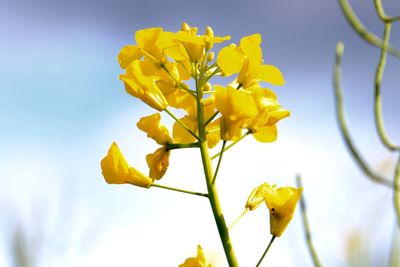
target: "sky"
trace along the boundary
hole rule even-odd
[[[345,44],[343,63],[343,87],[345,91],[345,106],[350,130],[361,152],[376,170],[391,176],[396,157],[382,147],[374,129],[372,108],[374,72],[379,58],[379,50],[367,44],[350,28],[336,1],[305,0],[195,1],[104,1],[0,0],[0,205],[0,266],[14,266],[12,252],[17,247],[25,247],[36,266],[177,266],[186,258],[195,255],[197,244],[201,244],[208,259],[218,266],[225,266],[222,250],[208,204],[204,200],[155,188],[147,190],[126,185],[107,185],[102,177],[99,163],[113,141],[117,142],[129,162],[140,170],[147,170],[145,155],[156,148],[155,144],[136,128],[136,121],[154,112],[141,102],[126,94],[118,77],[122,72],[116,59],[121,46],[134,43],[134,32],[143,28],[160,26],[169,31],[178,31],[183,21],[202,30],[209,24],[219,36],[232,35],[231,42],[238,42],[241,37],[255,33],[261,33],[264,62],[278,66],[286,78],[286,86],[275,89],[282,106],[290,110],[292,115],[280,123],[278,142],[262,145],[248,138],[224,155],[219,182],[222,203],[227,221],[233,221],[241,212],[250,189],[266,181],[283,186],[294,185],[295,174],[301,173],[314,241],[322,262],[328,266],[386,266],[393,236],[400,237],[395,225],[391,191],[368,180],[362,175],[345,148],[335,118],[332,79],[335,44],[342,40]],[[270,239],[267,208],[263,207],[245,217],[232,231],[233,242],[241,266],[250,266],[257,262]],[[312,266],[304,241],[299,211],[284,234],[275,242],[265,261],[265,266]],[[164,184],[205,191],[198,155],[195,151],[173,151],[167,175],[160,181]],[[400,61],[389,56],[383,83],[384,118],[390,136],[399,143],[400,129],[398,122],[400,90],[397,83]],[[375,13],[372,1],[352,0],[351,5],[361,20],[375,34],[382,37],[383,27]],[[400,14],[400,5],[394,0],[382,1],[389,14]],[[394,24],[392,42],[400,48],[399,26]],[[163,115],[163,121],[169,126],[173,122]]]

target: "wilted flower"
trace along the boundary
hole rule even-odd
[[[110,147],[108,153],[106,157],[102,159],[101,164],[102,173],[107,183],[112,184],[122,184],[127,183],[142,187],[150,187],[153,181],[153,180],[139,171],[129,165],[126,160],[123,156],[116,143],[114,142]]]
[[[300,199],[303,188],[284,187],[276,188],[276,185],[272,186],[266,184],[263,188],[263,193],[264,199],[268,208],[270,212],[270,230],[271,234],[278,237],[282,235],[292,218],[297,204]]]

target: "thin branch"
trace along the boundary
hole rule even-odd
[[[216,169],[212,179],[211,184],[214,184],[216,180],[217,176],[220,166],[222,159],[222,158],[226,144],[227,141],[225,139],[222,144],[222,145],[218,161]]]
[[[200,143],[199,142],[195,142],[193,143],[182,144],[178,143],[170,143],[166,144],[166,149],[169,150],[177,149],[190,148],[196,148],[200,147]]]
[[[307,245],[309,251],[313,262],[315,267],[320,267],[322,266],[318,256],[315,249],[312,241],[310,228],[306,210],[306,205],[304,196],[304,192],[300,199],[301,216],[302,218],[303,227]],[[302,176],[298,175],[296,177],[297,187],[301,188],[302,186],[301,177]]]
[[[366,28],[355,14],[348,1],[349,0],[338,0],[345,17],[354,30],[359,34],[361,38],[362,38],[369,43],[379,48],[381,48],[383,44],[383,41],[378,37],[372,33],[367,30]],[[390,45],[388,47],[388,52],[394,56],[398,58],[400,58],[400,50]]]
[[[393,181],[394,190],[393,197],[394,205],[397,217],[397,222],[400,229],[400,154],[395,168],[394,183]]]
[[[177,122],[189,133],[199,141],[200,141],[199,137],[191,130],[178,118],[167,108],[165,108],[164,111],[168,114]]]
[[[262,256],[258,262],[256,266],[257,267],[259,267],[264,258],[271,246],[276,237],[276,235],[273,235],[267,247]]]
[[[221,153],[222,152],[222,153],[226,151],[235,145],[245,137],[251,133],[251,131],[248,131],[244,134],[237,140],[228,145],[224,150],[220,152],[211,157],[211,161],[212,160],[218,157]]]
[[[336,51],[335,64],[334,68],[333,81],[335,93],[335,98],[336,114],[339,126],[340,132],[345,142],[346,146],[353,158],[356,162],[365,175],[375,182],[379,183],[388,187],[392,187],[393,186],[392,182],[374,172],[362,156],[358,150],[355,146],[349,132],[345,118],[344,112],[343,97],[343,92],[341,86],[341,60],[344,48],[344,44],[340,42],[337,44]]]
[[[388,43],[390,37],[391,23],[385,23],[384,42],[381,51],[380,59],[376,70],[375,79],[375,84],[374,107],[374,115],[376,128],[380,139],[384,146],[391,151],[400,150],[400,146],[398,146],[392,143],[385,130],[383,119],[382,110],[381,84],[382,83],[383,75],[385,69],[387,48]]]
[[[200,196],[208,198],[208,194],[204,193],[196,192],[182,189],[176,188],[171,187],[158,184],[153,184],[150,186],[169,190],[174,191],[175,191],[188,194]]]
[[[191,95],[196,98],[196,97],[195,93],[188,88],[185,84],[177,80],[175,76],[172,75],[172,74],[167,68],[164,64],[162,64],[160,65],[162,69],[164,69],[166,73],[171,77],[169,78],[172,78],[177,85],[186,91]]]
[[[400,16],[394,17],[389,16],[385,13],[381,0],[374,0],[375,8],[380,19],[381,20],[386,23],[388,23],[398,21],[400,20]]]

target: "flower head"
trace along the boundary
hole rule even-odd
[[[123,156],[116,143],[114,142],[110,147],[108,153],[106,157],[102,159],[101,164],[102,173],[107,183],[112,184],[122,184],[127,183],[135,185],[142,187],[150,187],[153,181],[153,180],[148,177],[129,165],[126,160]]]
[[[198,245],[197,250],[197,256],[195,257],[191,257],[187,259],[186,259],[184,263],[179,265],[179,267],[212,267],[212,265],[207,263],[207,261],[205,257],[202,249],[200,245]]]
[[[270,212],[270,230],[271,234],[280,237],[288,225],[292,218],[297,204],[300,199],[303,188],[284,187],[276,188],[276,186],[271,186],[268,184],[263,185],[263,194],[265,202]]]

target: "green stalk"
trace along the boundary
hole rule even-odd
[[[387,134],[385,128],[383,119],[382,106],[381,85],[385,68],[386,62],[386,58],[387,46],[389,42],[391,27],[391,23],[385,23],[384,40],[383,45],[381,51],[380,59],[376,70],[375,79],[375,83],[374,106],[374,113],[375,123],[379,137],[384,146],[391,151],[400,150],[400,146],[395,145],[390,139]]]
[[[272,244],[276,237],[277,236],[273,235],[267,247],[262,256],[258,262],[256,266],[257,267],[261,265],[259,264],[261,264],[263,260],[270,248]]]
[[[184,193],[194,195],[205,197],[208,197],[208,195],[204,193],[197,192],[181,189],[167,186],[158,184],[153,184],[150,186],[169,190]]]
[[[204,112],[202,103],[203,99],[202,85],[200,83],[202,75],[195,75],[196,79],[197,103],[197,114],[199,134],[200,149],[204,172],[207,185],[208,196],[214,217],[227,260],[230,267],[237,267],[238,263],[232,246],[229,234],[224,217],[220,203],[216,186],[212,184],[213,176],[211,164],[211,160],[209,154],[207,143],[206,132],[206,127],[204,123]],[[195,68],[195,69],[197,73],[197,68]]]

